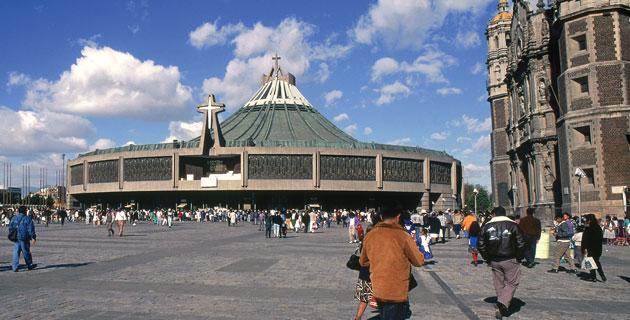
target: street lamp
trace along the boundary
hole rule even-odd
[[[474,211],[476,215],[477,213],[477,196],[479,192],[477,188],[474,188],[473,192],[474,196]]]
[[[579,222],[580,222],[581,225],[582,218],[581,211],[581,179],[587,177],[586,173],[580,168],[578,166],[575,171],[574,175],[577,177],[578,181],[578,214],[580,218]]]

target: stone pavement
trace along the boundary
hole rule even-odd
[[[230,228],[220,223],[180,223],[171,229],[142,223],[135,227],[127,226],[127,236],[109,238],[104,227],[87,226],[83,224],[52,225],[48,228],[38,227],[38,242],[32,249],[38,268],[33,271],[10,272],[11,245],[6,238],[7,228],[0,229],[0,319],[50,319],[352,319],[357,305],[352,296],[357,273],[344,267],[355,246],[346,242],[347,232],[339,226],[313,234],[289,234],[288,239],[265,239],[263,233],[249,223]],[[517,292],[519,310],[509,318],[514,319],[630,319],[628,304],[630,300],[630,247],[609,247],[602,260],[609,279],[608,283],[588,283],[568,274],[547,274],[547,261],[533,269],[523,269],[522,285]],[[433,246],[437,263],[414,271],[420,286],[409,294],[415,319],[487,319],[493,316],[492,300],[494,296],[488,268],[482,265],[476,268],[469,264],[464,240],[455,240]]]

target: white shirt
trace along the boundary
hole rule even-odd
[[[116,213],[115,220],[118,221],[122,221],[127,220],[126,214],[125,211],[121,210]]]

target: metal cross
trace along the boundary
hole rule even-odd
[[[278,53],[276,53],[275,56],[272,57],[272,60],[274,60],[276,73],[279,71],[279,60],[282,58],[276,54]]]

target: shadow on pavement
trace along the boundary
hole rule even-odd
[[[40,268],[36,268],[35,270],[52,269],[56,269],[75,268],[85,266],[91,264],[93,264],[93,262],[88,262],[84,263],[76,263],[64,264],[48,265]]]
[[[511,304],[508,309],[508,314],[505,316],[509,317],[516,313],[520,311],[522,307],[526,305],[527,304],[523,301],[517,298],[513,298],[511,302]],[[497,303],[497,298],[496,296],[494,297],[490,297],[486,298],[483,300],[484,302],[493,304],[493,305]]]
[[[630,277],[623,276],[619,276],[619,278],[621,278],[622,280],[626,280],[625,281],[630,283]]]

